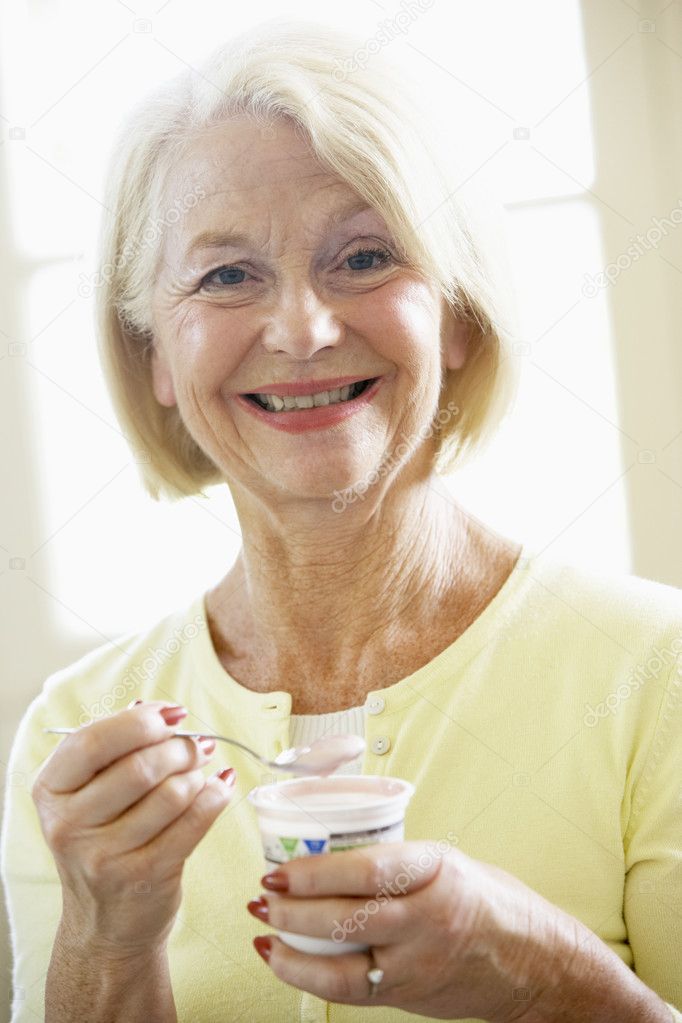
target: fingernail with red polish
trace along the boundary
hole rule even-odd
[[[271,938],[268,936],[258,936],[253,939],[253,943],[256,950],[266,963],[269,963],[270,956],[272,951],[271,944]]]
[[[267,922],[269,913],[267,901],[262,895],[256,899],[251,900],[247,904],[248,911],[254,916],[263,921]]]
[[[141,699],[137,699],[130,702],[126,709],[130,709],[142,703],[143,702]]]
[[[233,767],[229,767],[217,772],[216,777],[220,779],[229,786],[233,784],[236,778],[236,772]]]
[[[212,738],[204,737],[197,738],[197,744],[205,755],[209,755],[216,749],[216,740]]]
[[[280,892],[287,891],[289,887],[289,881],[287,875],[279,871],[270,873],[261,878],[261,884],[267,889]]]
[[[178,705],[173,705],[159,709],[160,713],[166,724],[170,726],[176,724],[189,713],[186,707]]]

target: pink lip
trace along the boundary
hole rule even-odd
[[[355,399],[327,406],[276,412],[269,412],[250,399],[242,395],[236,395],[235,400],[239,406],[274,429],[294,434],[298,434],[311,430],[321,430],[341,422],[367,406],[372,400],[384,381],[384,377],[380,377]]]
[[[311,381],[299,381],[275,383],[255,387],[246,393],[257,394],[274,394],[280,396],[301,396],[310,395],[338,388],[372,378],[371,374],[369,377],[347,377],[323,379]]]

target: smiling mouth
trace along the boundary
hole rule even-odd
[[[309,395],[295,397],[291,396],[280,397],[276,395],[256,394],[245,394],[244,397],[271,413],[295,411],[337,404],[352,401],[358,397],[379,378],[371,378],[344,387]]]

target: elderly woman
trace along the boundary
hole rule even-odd
[[[100,647],[48,679],[22,720],[12,753],[8,794],[2,860],[14,950],[14,1020],[237,1023],[396,1021],[410,1018],[535,1023],[667,1023],[682,1020],[680,787],[682,596],[678,590],[632,576],[606,577],[554,561],[492,531],[434,488],[435,474],[452,470],[491,433],[513,396],[509,337],[476,239],[428,139],[423,118],[389,65],[352,66],[353,40],[321,27],[274,22],[220,49],[198,74],[188,73],[145,101],[128,120],[112,157],[98,301],[103,359],[117,411],[153,497],[192,495],[208,484],[228,483],[242,527],[242,551],[220,583],[153,627]],[[326,733],[363,734],[367,750],[346,771],[402,777],[415,784],[403,841],[299,858],[264,876],[257,822],[246,794],[265,777],[249,758],[234,751],[229,769],[207,773],[216,745],[173,735],[181,728],[238,737],[267,757]],[[276,929],[327,938],[337,928],[360,931],[371,952],[310,956],[281,942]],[[43,729],[87,724],[59,741]]]

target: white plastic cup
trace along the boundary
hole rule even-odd
[[[247,796],[256,809],[267,868],[271,871],[292,859],[370,845],[377,843],[402,841],[404,836],[404,819],[406,808],[415,790],[412,784],[400,778],[358,775],[350,776],[312,776],[256,787]],[[351,942],[342,936],[326,939],[288,932],[277,932],[281,940],[295,949],[309,954],[332,955],[368,950],[368,944]]]

